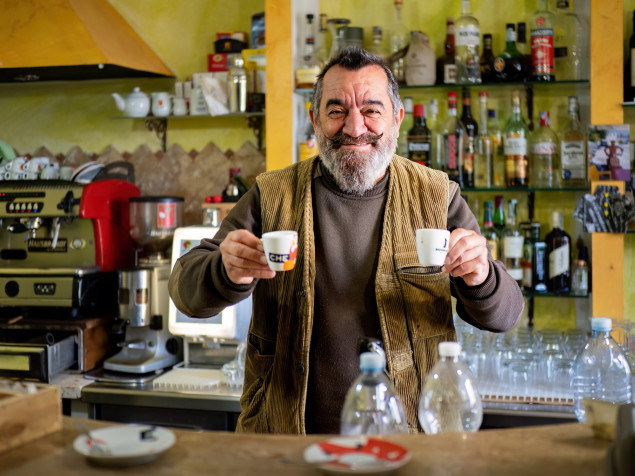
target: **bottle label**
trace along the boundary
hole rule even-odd
[[[499,259],[498,252],[498,244],[496,240],[489,240],[488,238],[487,242],[490,248],[491,255],[494,260],[498,260]]]
[[[523,286],[527,289],[532,289],[533,287],[532,281],[533,276],[533,272],[531,262],[523,261],[522,264],[522,282]]]
[[[319,154],[316,140],[313,138],[308,139],[310,140],[300,142],[299,157],[300,161],[302,161],[312,157]]]
[[[523,256],[523,252],[524,236],[506,236],[503,241],[504,249],[504,255],[506,259],[511,258],[520,258]]]
[[[555,155],[557,152],[557,145],[552,142],[539,142],[532,144],[532,154],[537,155]]]
[[[570,268],[569,258],[570,254],[569,245],[568,243],[563,246],[559,247],[555,249],[549,253],[549,278],[552,279],[564,273],[568,272]]]
[[[521,268],[508,268],[507,271],[510,276],[516,281],[522,281],[523,273]]]
[[[474,164],[476,148],[476,137],[465,136],[465,145],[463,155],[463,165],[464,169],[468,172],[473,172],[474,168]]]
[[[459,159],[459,151],[461,144],[460,145],[461,139],[455,134],[448,134],[444,136],[445,146],[445,165],[449,171],[458,171],[459,167],[458,161]]]
[[[580,141],[561,141],[561,148],[562,174],[562,180],[582,179],[586,179],[586,160],[584,148],[584,142]]]
[[[457,69],[456,64],[448,64],[444,65],[444,73],[443,82],[446,84],[454,84],[456,83],[457,73]]]
[[[408,148],[408,152],[430,152],[430,143],[428,142],[426,137],[420,136],[408,136],[407,140]]]
[[[480,44],[480,34],[479,27],[475,25],[467,25],[463,26],[459,26],[456,30],[455,38],[456,46],[465,46],[478,47]]]
[[[553,29],[549,28],[543,28],[539,29],[531,29],[531,45],[532,71],[534,75],[552,75],[554,72],[554,36]]]
[[[497,72],[501,73],[504,71],[505,65],[505,59],[500,56],[496,58],[494,62],[494,68]]]
[[[527,138],[509,137],[505,137],[504,142],[504,156],[527,156]]]
[[[316,79],[320,72],[319,67],[315,66],[316,67],[300,68],[296,69],[296,85],[311,85],[315,83]]]

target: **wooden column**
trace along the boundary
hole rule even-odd
[[[266,100],[266,170],[272,170],[282,168],[291,164],[293,160],[293,59],[292,36],[292,0],[265,0],[266,48],[266,79],[267,83]]]
[[[623,90],[623,0],[591,0],[591,34],[590,39],[591,89],[591,123],[595,125],[604,124],[623,124],[623,111],[621,106]],[[592,238],[592,271],[593,317],[610,317],[616,320],[624,320],[624,234],[593,233]],[[593,191],[598,183],[594,182],[592,186]],[[625,184],[621,183],[623,192]]]

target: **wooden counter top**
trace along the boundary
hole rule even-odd
[[[302,452],[309,444],[322,440],[323,436],[302,437],[281,435],[262,435],[174,430],[178,440],[174,446],[149,464],[124,468],[112,468],[93,466],[72,449],[72,442],[80,434],[75,425],[78,421],[90,428],[112,425],[108,423],[64,417],[62,430],[30,443],[0,454],[0,472],[4,475],[24,475],[33,476],[134,474],[149,475],[202,475],[207,474],[240,476],[249,474],[270,475],[319,475],[320,471],[302,463]],[[406,447],[412,454],[411,462],[394,473],[398,476],[413,475],[462,475],[506,475],[574,476],[604,474],[604,460],[608,443],[593,438],[590,429],[584,425],[575,423],[547,426],[481,431],[475,434],[407,435],[388,438]]]

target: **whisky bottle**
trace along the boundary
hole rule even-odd
[[[562,211],[553,211],[552,216],[553,230],[546,236],[545,241],[547,245],[548,265],[548,276],[547,287],[549,292],[559,294],[568,293],[571,288],[571,240],[569,235],[564,230]]]
[[[555,22],[554,15],[548,9],[547,4],[547,0],[537,0],[538,6],[537,11],[531,16],[530,23],[531,50],[532,60],[532,72],[531,79],[534,81],[555,81],[554,52],[554,34]]]
[[[470,84],[481,83],[480,64],[479,56],[480,36],[479,21],[471,14],[470,0],[461,0],[461,14],[457,19],[455,24],[456,40],[455,50],[457,70],[457,82],[461,84]]]
[[[437,84],[455,84],[457,79],[457,71],[455,55],[455,37],[454,18],[449,16],[446,20],[446,35],[444,47],[444,55],[438,58],[437,63],[437,71],[436,78]]]
[[[507,187],[527,187],[529,175],[528,172],[528,149],[527,144],[528,130],[525,122],[521,116],[520,94],[519,91],[514,91],[512,95],[512,114],[506,124],[503,133],[503,141],[505,164],[505,183]]]
[[[462,172],[463,164],[463,143],[466,133],[465,127],[457,116],[457,96],[456,92],[448,92],[448,112],[442,127],[443,141],[443,169],[448,175],[450,180],[457,182],[461,186],[463,186],[463,176]]]
[[[474,165],[478,144],[478,125],[471,113],[471,97],[469,88],[462,88],[462,110],[461,121],[465,128],[466,134],[463,143],[463,165],[462,169],[463,181],[464,188],[474,188]]]
[[[510,199],[508,203],[507,225],[503,232],[503,248],[504,262],[508,273],[517,281],[519,285],[522,285],[523,273],[521,265],[521,261],[523,256],[523,251],[524,237],[520,230],[516,224],[516,211],[517,199]]]
[[[576,96],[570,96],[568,108],[569,116],[569,120],[561,134],[560,140],[561,162],[561,185],[564,187],[584,187],[587,183],[586,133],[579,119],[579,104]]]
[[[430,162],[431,133],[426,124],[425,105],[421,104],[414,104],[413,127],[409,130],[407,138],[408,150],[408,158],[422,165],[429,166]]]

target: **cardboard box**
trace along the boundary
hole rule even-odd
[[[230,65],[229,60],[230,54],[226,53],[216,53],[208,55],[208,72],[224,72],[228,71]]]
[[[33,384],[37,390],[35,393],[25,393],[0,386],[0,440],[0,452],[8,450],[49,434],[60,430],[62,421],[61,396],[59,388],[47,385]]]

